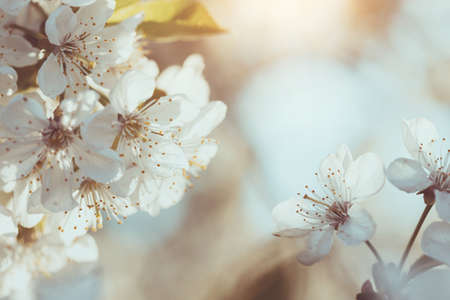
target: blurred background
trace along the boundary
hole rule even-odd
[[[348,144],[356,156],[367,151],[379,153],[387,166],[394,158],[407,155],[401,139],[400,123],[402,119],[423,116],[433,120],[443,136],[450,134],[450,2],[446,0],[278,0],[204,0],[205,4],[216,19],[229,33],[193,42],[181,42],[166,44],[151,44],[151,57],[157,61],[161,70],[172,64],[181,64],[190,53],[202,53],[206,63],[205,75],[211,86],[212,99],[221,99],[230,107],[227,119],[213,134],[220,142],[220,151],[208,169],[181,203],[153,219],[142,213],[130,218],[123,225],[107,224],[106,229],[94,234],[100,249],[100,265],[88,273],[98,281],[77,280],[72,286],[80,293],[75,299],[88,299],[91,292],[107,300],[124,299],[266,300],[273,299],[354,299],[362,283],[369,278],[373,257],[363,246],[346,247],[336,242],[330,256],[312,267],[303,267],[294,259],[299,247],[295,242],[275,238],[271,234],[274,227],[270,211],[278,203],[303,190],[305,184],[314,183],[314,173],[322,158],[336,149],[341,142]],[[385,190],[365,203],[378,225],[374,243],[387,261],[397,262],[423,208],[421,197],[402,193],[386,182]],[[410,263],[421,251],[412,252]]]

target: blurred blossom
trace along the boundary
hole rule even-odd
[[[88,235],[68,241],[61,238],[58,231],[55,230],[55,218],[52,217],[47,220],[43,220],[39,225],[32,228],[27,228],[20,226],[18,228],[14,226],[12,218],[8,215],[9,211],[5,211],[0,214],[2,229],[5,230],[7,223],[11,223],[8,228],[12,225],[16,232],[2,232],[0,238],[0,242],[2,246],[2,252],[0,256],[1,275],[0,286],[0,296],[5,297],[9,296],[14,297],[19,297],[26,296],[33,297],[34,285],[33,278],[41,274],[55,274],[63,269],[69,261],[69,260],[82,263],[96,261],[98,257],[98,251],[96,243],[92,236]]]
[[[288,59],[262,69],[249,79],[245,87],[240,93],[235,111],[244,134],[252,145],[255,157],[260,164],[262,175],[270,183],[267,187],[274,204],[296,193],[300,182],[310,182],[313,177],[311,171],[317,167],[317,162],[339,144],[344,142],[349,144],[352,148],[364,141],[368,126],[364,121],[365,117],[364,103],[368,85],[342,63],[316,57]]]

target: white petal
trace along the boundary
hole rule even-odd
[[[104,109],[95,113],[92,117],[85,122],[85,126],[82,127],[82,136],[85,141],[96,148],[103,149],[109,148],[112,146],[115,139],[120,133],[120,125],[117,121],[117,113],[110,105]]]
[[[29,228],[36,226],[41,220],[44,215],[42,214],[34,214],[28,212],[29,206],[29,202],[37,200],[35,199],[30,199],[33,197],[39,197],[38,201],[40,201],[40,193],[41,195],[39,180],[37,175],[33,176],[29,176],[26,178],[16,181],[16,185],[14,189],[12,201],[12,205],[11,209],[15,217],[17,223],[24,227]]]
[[[90,116],[98,103],[99,95],[95,92],[91,90],[86,91],[77,94],[77,98],[65,99],[61,102],[60,107],[62,109],[63,113],[61,121],[64,126],[68,128],[70,127],[74,128],[78,126]]]
[[[138,202],[140,203],[139,207],[144,211],[148,212],[151,216],[155,216],[159,215],[161,208],[158,199],[159,189],[159,185],[150,174],[146,176],[141,176],[140,181],[134,192],[130,199],[134,202]]]
[[[138,210],[136,206],[127,198],[118,197],[115,197],[111,198],[111,203],[116,207],[116,211],[115,212],[120,216],[128,217],[129,216],[136,213]]]
[[[12,217],[11,212],[6,209],[2,206],[0,206],[0,236],[6,235],[9,236],[14,237],[18,234],[18,229]]]
[[[278,237],[289,238],[301,238],[307,235],[311,231],[307,231],[297,228],[290,228],[286,229],[283,229],[279,231],[274,232],[273,235]]]
[[[375,194],[381,190],[385,181],[384,166],[379,156],[373,153],[367,153],[358,157],[348,168],[345,174],[346,183],[351,189],[353,199],[367,197]]]
[[[450,223],[442,222],[434,222],[426,229],[423,235],[422,240],[422,249],[425,254],[437,260],[445,263],[450,266]]]
[[[53,212],[58,212],[68,210],[70,210],[78,204],[73,200],[72,193],[72,185],[70,171],[62,169],[56,164],[53,164],[53,167],[51,167],[42,172],[42,184],[41,201],[43,206],[47,209]]]
[[[195,176],[199,176],[201,172],[205,170],[209,164],[211,160],[216,154],[218,150],[218,146],[215,140],[206,139],[208,140],[201,140],[195,147],[192,152],[191,149],[186,149],[186,147],[183,147],[187,157],[190,165],[189,172]]]
[[[64,66],[61,62],[61,69],[65,77],[66,83],[64,94],[64,98],[76,98],[78,93],[89,89],[87,82],[87,78],[83,72],[80,72],[79,67],[75,64],[67,60],[66,60]]]
[[[336,173],[338,169],[341,173],[344,169],[341,160],[334,154],[330,154],[324,159],[322,161],[320,165],[319,172],[320,177],[322,182],[326,182],[330,181],[328,176],[332,173]]]
[[[52,52],[46,60],[41,67],[38,72],[37,80],[40,88],[44,94],[50,97],[54,98],[60,94],[65,91],[66,85],[66,79],[63,73],[60,65],[57,60],[57,58]]]
[[[0,285],[0,296],[11,296],[11,293],[19,298],[12,299],[15,300],[17,299],[22,300],[34,300],[34,295],[35,296],[32,292],[33,288],[32,279],[32,274],[29,270],[25,264],[13,264],[6,272],[2,272],[1,276]]]
[[[124,175],[117,181],[111,184],[111,189],[112,193],[120,197],[129,197],[135,190],[137,186],[138,182],[138,177],[140,172],[139,169],[134,167],[135,168],[130,168],[124,171]]]
[[[3,124],[1,120],[2,120],[2,115],[5,108],[4,107],[0,105],[0,138],[6,139],[9,138],[14,138],[16,135],[12,132]]]
[[[110,149],[98,150],[92,149],[85,143],[78,139],[74,142],[73,146],[75,153],[75,160],[80,169],[80,173],[84,176],[86,176],[98,182],[107,183],[119,179],[123,173],[123,167],[122,162],[116,153]]]
[[[0,138],[12,138],[14,137],[14,133],[10,131],[4,126],[3,126],[0,121]],[[1,109],[0,107],[0,111],[1,113]]]
[[[343,144],[339,146],[337,151],[336,154],[337,157],[341,162],[343,166],[344,170],[345,170],[349,167],[353,160],[353,158],[350,150],[347,145]]]
[[[155,83],[153,78],[148,76],[141,72],[137,71],[130,71],[121,77],[117,84],[112,90],[110,94],[110,100],[116,111],[122,114],[126,115],[134,111],[138,105],[148,99],[150,99],[153,94]]]
[[[226,105],[222,102],[218,101],[215,101],[210,103],[200,111],[200,114],[196,118],[190,125],[183,129],[182,134],[182,139],[200,138],[209,135],[211,131],[215,129],[223,120],[225,117],[227,109]]]
[[[8,98],[10,96],[15,92],[17,91],[17,79],[18,77],[16,71],[12,68],[8,66],[0,66],[0,103],[3,104],[7,104]]]
[[[90,228],[95,227],[95,223],[96,219],[94,209],[89,209],[86,205],[83,201],[81,203],[72,209],[67,211],[57,213],[47,214],[46,225],[52,228],[58,228],[58,234],[59,239],[63,241],[65,245],[71,245],[75,239],[85,235]],[[93,224],[89,222],[89,221],[93,220]],[[75,193],[74,198],[78,197]]]
[[[401,190],[410,193],[421,191],[429,187],[432,183],[428,178],[427,174],[420,163],[414,160],[405,158],[398,158],[390,164],[386,172],[387,177],[392,184]]]
[[[174,80],[179,72],[182,70],[181,66],[175,65],[171,66],[169,66],[169,67],[162,71],[157,80],[156,83],[157,88],[162,90],[166,92],[168,94],[177,94],[177,92],[172,93],[170,90],[171,87],[176,87],[175,80]]]
[[[143,161],[147,169],[149,169],[155,174],[166,177],[167,176],[172,176],[176,170],[183,169],[187,169],[189,165],[182,148],[175,144],[171,142],[167,142],[161,141],[155,146],[150,150],[144,152],[146,156],[151,155],[151,159],[147,159]]]
[[[187,98],[198,106],[201,107],[207,104],[209,100],[210,89],[202,73],[205,65],[202,57],[197,54],[193,54],[186,59],[182,67],[176,66],[172,66],[163,71],[157,79],[157,87],[170,95],[173,94],[184,94]]]
[[[174,176],[163,180],[160,186],[158,202],[160,203],[161,208],[166,209],[173,206],[179,202],[182,198],[185,192],[187,181],[185,177],[181,173]]]
[[[135,48],[133,44],[131,45],[133,53],[127,57],[130,58],[125,62],[121,64],[115,64],[108,68],[106,72],[102,72],[101,77],[93,77],[95,78],[88,77],[89,84],[95,89],[109,96],[111,90],[116,84],[124,72],[132,69],[141,72],[150,77],[155,78],[159,71],[157,63],[145,57],[139,57],[143,55],[140,50]],[[115,47],[110,49],[114,52],[109,54],[109,56],[114,55],[115,48],[122,49],[120,41],[116,43]],[[123,57],[127,55],[121,51],[117,53],[119,60],[123,60]],[[134,34],[128,34],[128,39],[130,35],[135,42]]]
[[[29,0],[0,0],[0,8],[9,14],[14,16],[18,15],[21,10],[31,1]]]
[[[95,262],[98,258],[98,249],[94,238],[90,235],[85,235],[75,240],[71,247],[67,249],[67,256],[71,259],[78,263],[87,262]]]
[[[298,209],[297,205],[298,201],[294,198],[288,200],[280,203],[272,210],[272,218],[276,224],[277,230],[276,234],[283,236],[283,232],[288,233],[292,236],[292,231],[284,231],[291,229],[297,229],[297,233],[296,237],[300,237],[308,234],[311,230],[311,224],[302,216],[297,213]]]
[[[136,28],[143,19],[144,15],[143,13],[139,13],[127,19],[116,25],[106,27],[103,32],[102,35],[104,39],[114,40],[114,42],[109,45],[111,51],[108,52],[107,60],[109,60],[108,65],[116,65],[120,64],[125,63],[129,60],[132,53],[136,51]],[[101,63],[101,59],[96,61]],[[153,78],[156,76],[150,76]],[[135,70],[137,68],[132,68]]]
[[[439,137],[437,130],[433,123],[428,120],[424,118],[415,118],[417,119],[406,120],[402,123],[403,127],[403,141],[408,151],[414,159],[419,159],[419,147],[422,147],[426,154],[432,140],[437,140]]]
[[[40,185],[40,187],[28,197],[27,202],[27,211],[29,215],[34,217],[35,215],[42,214],[48,214],[48,210],[42,205],[41,197],[42,193],[42,185]],[[38,174],[34,175],[37,176],[41,176]],[[25,225],[24,225],[24,227],[30,227]],[[22,179],[25,180],[26,178]]]
[[[151,121],[153,126],[158,126],[162,128],[177,126],[182,126],[191,121],[195,119],[198,115],[200,111],[198,107],[187,100],[184,96],[180,95],[174,95],[172,96],[167,96],[159,98],[157,102],[153,106],[149,108],[146,115]]]
[[[440,218],[448,222],[450,222],[450,193],[446,192],[440,192],[442,191],[435,190],[436,200],[436,209]]]
[[[383,293],[389,293],[397,295],[401,290],[404,287],[403,276],[397,266],[393,263],[384,264],[384,263],[377,262],[372,265],[372,272],[375,284],[378,292]]]
[[[82,25],[78,27],[78,35],[85,31],[92,33],[96,33],[103,29],[105,25],[107,20],[110,18],[114,11],[115,5],[115,0],[96,0],[93,4],[86,6],[81,7],[77,12],[76,15],[79,23],[82,23]]]
[[[297,255],[297,259],[303,264],[308,266],[313,264],[317,262],[327,255],[328,255],[331,249],[333,242],[334,229],[331,226],[321,231],[314,231],[310,233],[308,241],[307,249],[306,249]]]
[[[64,42],[72,40],[69,37],[75,38],[72,35],[77,25],[77,19],[71,8],[68,6],[62,5],[50,14],[45,24],[45,28],[46,34],[50,42],[55,45],[62,45]]]
[[[56,238],[56,235],[47,235],[37,241],[40,245],[34,247],[42,248],[46,251],[40,251],[39,259],[39,263],[40,271],[50,273],[54,273],[60,271],[67,263],[67,257],[64,250],[65,250],[64,245],[61,241]]]
[[[445,300],[450,299],[450,270],[446,269],[434,269],[423,273],[419,275],[410,281],[405,289],[405,293],[406,299],[411,300],[422,300],[426,299],[439,300]]]
[[[0,178],[4,183],[24,177],[30,173],[33,168],[40,159],[44,146],[40,140],[31,140],[22,141],[4,142],[0,144]]]
[[[159,73],[159,69],[157,63],[153,60],[151,60],[146,57],[141,57],[135,65],[135,68],[140,71],[144,73],[148,76],[155,78],[158,74]]]
[[[375,232],[375,228],[376,226],[372,218],[369,213],[365,209],[361,208],[354,204],[350,209],[349,214],[349,219],[342,225],[338,229],[337,235],[345,244],[350,245],[356,245],[371,239]]]
[[[48,126],[48,122],[43,108],[41,104],[32,99],[19,94],[13,98],[1,113],[0,115],[2,123],[12,132],[17,135],[23,136],[34,132],[36,133]]]
[[[27,214],[23,214],[22,216],[18,217],[17,218],[17,223],[26,228],[30,228],[34,227],[39,224],[45,215],[40,213],[29,213]]]
[[[0,52],[5,57],[3,57],[7,64],[11,66],[18,67],[23,67],[33,65],[38,61],[38,54],[39,50],[33,47],[26,39],[18,35],[0,36],[0,45],[1,49]]]
[[[62,0],[62,4],[63,3],[67,5],[76,7],[89,5],[95,2],[97,0]]]

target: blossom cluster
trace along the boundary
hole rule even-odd
[[[447,287],[450,276],[450,193],[450,148],[445,137],[440,137],[433,123],[423,117],[403,121],[403,142],[412,158],[398,158],[385,169],[380,158],[375,153],[366,153],[354,159],[348,147],[344,145],[340,146],[335,154],[331,154],[322,161],[316,175],[318,183],[317,187],[305,186],[306,192],[298,193],[298,197],[278,204],[273,210],[273,217],[277,227],[275,236],[291,238],[306,238],[306,247],[297,257],[303,265],[312,265],[329,254],[335,236],[347,245],[357,245],[366,243],[379,261],[373,267],[373,274],[377,291],[373,290],[370,280],[366,282],[358,299],[423,299],[432,295],[434,299],[449,299],[449,291]],[[361,206],[361,201],[379,192],[385,183],[385,176],[397,188],[408,193],[423,195],[425,206],[424,212],[399,264],[385,263],[370,240],[374,236],[376,225],[369,212]],[[421,244],[424,255],[413,264],[408,273],[402,272],[402,268],[420,229],[430,210],[435,205],[440,220],[429,225],[423,233]]]
[[[115,10],[115,0],[0,0],[0,187],[2,191],[0,210],[0,298],[25,290],[34,276],[54,273],[62,269],[68,261],[93,262],[98,256],[95,240],[87,232],[101,229],[105,220],[114,220],[119,223],[137,211],[144,211],[153,216],[179,202],[191,184],[191,177],[198,177],[218,151],[217,142],[207,136],[225,119],[226,105],[219,101],[210,101],[209,86],[203,76],[204,63],[201,56],[195,54],[188,57],[182,66],[172,66],[160,72],[156,63],[145,56],[144,40],[135,30],[144,17],[140,13],[112,26],[105,24]],[[37,8],[47,13],[41,23],[23,22],[21,17],[27,10]],[[37,74],[29,86],[24,86],[22,74],[33,73]]]

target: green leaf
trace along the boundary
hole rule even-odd
[[[116,5],[115,9],[116,11],[124,8],[128,6],[133,5],[142,1],[138,0],[116,0]]]
[[[161,22],[171,21],[174,17],[192,4],[193,0],[162,0],[152,1],[130,0],[121,0],[116,2],[116,8],[114,13],[108,21],[109,24],[117,23],[122,21],[141,12],[145,12],[144,21]]]
[[[215,21],[211,16],[208,11],[201,3],[188,0],[161,0],[148,2],[144,2],[137,0],[123,0],[118,2],[119,6],[116,9],[113,15],[107,22],[113,24],[119,22],[140,12],[144,11],[144,18],[143,22],[139,27],[140,31],[149,39],[157,41],[170,41],[182,39],[191,39],[206,35],[221,33],[226,32]]]
[[[175,16],[174,18],[166,22],[160,22],[148,21],[138,26],[149,39],[157,41],[170,41],[184,39],[191,39],[206,35],[216,34],[225,32],[225,30],[220,27],[209,14],[206,8],[201,3],[194,3]]]

